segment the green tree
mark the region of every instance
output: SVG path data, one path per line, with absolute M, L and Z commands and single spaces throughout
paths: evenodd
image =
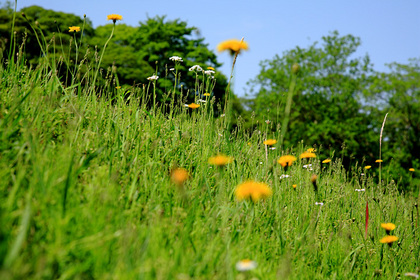
M 190 91 L 190 98 L 194 96 L 196 76 L 188 70 L 191 66 L 199 65 L 203 68 L 210 67 L 218 68 L 222 65 L 217 61 L 216 55 L 208 49 L 208 45 L 204 43 L 204 38 L 198 36 L 193 33 L 198 31 L 196 27 L 188 27 L 187 23 L 178 19 L 166 21 L 164 16 L 161 17 L 157 16 L 140 23 L 133 41 L 134 48 L 138 50 L 137 53 L 142 60 L 148 63 L 151 69 L 158 69 L 156 74 L 162 77 L 166 76 L 170 79 L 158 79 L 159 88 L 163 88 L 168 89 L 174 80 L 173 74 L 166 71 L 175 65 L 168 59 L 173 56 L 178 56 L 183 58 L 184 62 L 180 64 L 181 79 L 184 92 Z M 227 83 L 227 78 L 216 70 L 215 77 L 217 81 L 213 93 L 217 100 L 221 102 L 226 89 Z M 147 73 L 150 77 L 155 71 Z
M 38 6 L 29 6 L 21 9 L 16 16 L 15 21 L 15 42 L 18 46 L 23 43 L 23 39 L 26 37 L 24 48 L 27 61 L 32 64 L 37 64 L 39 57 L 44 55 L 41 50 L 41 45 L 44 49 L 48 48 L 50 53 L 56 53 L 57 57 L 62 56 L 68 57 L 69 53 L 70 41 L 73 40 L 73 34 L 68 32 L 70 26 L 78 26 L 82 27 L 84 20 L 75 15 L 51 10 L 47 10 Z M 7 45 L 5 49 L 8 53 L 11 32 L 13 15 L 14 11 L 7 5 L 0 10 L 0 36 Z M 86 23 L 84 29 L 83 36 L 88 37 L 93 35 L 94 30 L 89 19 L 86 19 Z M 70 58 L 74 59 L 75 52 L 72 50 Z M 30 24 L 33 26 L 37 34 L 35 34 Z M 76 36 L 80 39 L 80 33 Z M 36 35 L 38 36 L 40 44 L 38 42 Z M 74 41 L 72 47 L 74 51 Z M 4 57 L 7 57 L 7 52 Z
M 116 24 L 114 34 L 112 39 L 108 45 L 102 61 L 102 68 L 106 68 L 113 67 L 117 71 L 120 84 L 131 84 L 147 81 L 147 77 L 151 76 L 155 69 L 149 65 L 146 61 L 142 60 L 134 46 L 133 38 L 136 36 L 137 28 L 123 24 Z M 89 40 L 89 44 L 97 50 L 102 49 L 104 42 L 109 38 L 114 24 L 108 24 L 106 25 L 97 27 L 95 30 L 95 36 Z
M 323 145 L 324 155 L 328 156 L 334 151 L 341 154 L 347 164 L 353 157 L 360 161 L 364 157 L 376 157 L 378 146 L 372 126 L 376 126 L 369 117 L 361 101 L 371 82 L 372 66 L 367 55 L 360 58 L 354 57 L 361 40 L 351 35 L 339 36 L 338 32 L 333 32 L 328 36 L 322 37 L 322 46 L 318 46 L 317 42 L 306 48 L 297 47 L 293 50 L 287 51 L 281 56 L 277 55 L 271 60 L 262 61 L 260 74 L 249 83 L 251 89 L 250 93 L 254 95 L 253 99 L 248 100 L 248 105 L 260 122 L 267 120 L 280 124 L 284 116 L 284 108 L 291 80 L 291 68 L 294 63 L 300 64 L 293 101 L 288 131 L 285 137 L 285 146 L 296 146 L 302 139 L 305 146 Z M 272 125 L 273 129 L 276 129 L 276 125 Z
M 392 173 L 394 178 L 403 180 L 403 184 L 408 185 L 409 178 L 410 174 L 407 169 L 414 167 L 417 171 L 420 167 L 420 59 L 413 59 L 407 64 L 393 63 L 389 65 L 390 72 L 384 73 L 377 73 L 375 81 L 372 85 L 371 90 L 372 95 L 370 96 L 378 104 L 382 104 L 377 112 L 383 116 L 387 113 L 389 113 L 386 124 L 384 129 L 383 154 L 384 161 L 392 165 L 388 172 Z
M 194 100 L 196 77 L 194 73 L 190 72 L 189 68 L 195 65 L 199 65 L 204 69 L 208 67 L 217 68 L 221 66 L 215 55 L 204 42 L 204 38 L 194 35 L 198 28 L 188 27 L 186 22 L 179 20 L 165 20 L 164 16 L 158 16 L 139 23 L 139 27 L 133 27 L 122 24 L 116 24 L 114 35 L 105 52 L 101 67 L 105 69 L 115 68 L 120 84 L 136 85 L 149 84 L 147 78 L 155 74 L 159 76 L 156 87 L 157 95 L 157 100 L 161 102 L 171 94 L 175 80 L 174 72 L 169 70 L 174 66 L 174 62 L 168 59 L 173 56 L 180 56 L 183 60 L 177 68 L 181 76 L 176 93 L 179 97 L 182 85 L 183 96 L 189 91 L 189 102 Z M 89 44 L 97 49 L 100 54 L 104 42 L 108 39 L 112 29 L 112 23 L 104 26 L 99 26 L 95 31 L 95 36 L 89 40 Z M 224 75 L 216 71 L 215 76 L 216 84 L 212 93 L 216 98 L 216 102 L 223 101 L 222 97 L 226 91 L 227 80 Z

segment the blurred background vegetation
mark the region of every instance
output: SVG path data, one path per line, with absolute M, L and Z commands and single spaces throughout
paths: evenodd
M 409 64 L 389 63 L 389 71 L 383 73 L 374 71 L 368 55 L 356 58 L 355 54 L 360 44 L 360 38 L 352 35 L 341 35 L 335 30 L 307 48 L 297 47 L 260 63 L 260 74 L 248 83 L 248 91 L 245 97 L 234 97 L 233 129 L 238 126 L 245 127 L 250 133 L 263 127 L 279 132 L 291 77 L 291 66 L 298 62 L 299 68 L 285 148 L 302 144 L 317 148 L 321 157 L 340 157 L 348 170 L 357 164 L 375 166 L 375 160 L 379 158 L 379 134 L 385 115 L 389 113 L 384 129 L 382 149 L 385 170 L 398 184 L 400 189 L 408 190 L 409 182 L 420 168 L 420 58 L 412 59 Z M 196 27 L 190 27 L 182 19 L 170 20 L 163 16 L 148 19 L 135 27 L 117 23 L 113 37 L 102 60 L 103 73 L 113 73 L 116 85 L 135 86 L 148 86 L 147 77 L 155 74 L 162 78 L 157 81 L 157 101 L 164 102 L 175 78 L 173 72 L 169 70 L 175 64 L 168 57 L 179 56 L 184 60 L 178 68 L 181 75 L 179 90 L 189 94 L 187 101 L 193 101 L 195 96 L 195 75 L 187 70 L 194 65 L 216 68 L 216 85 L 212 93 L 220 115 L 229 79 L 217 70 L 221 66 L 215 53 L 209 49 L 204 38 L 200 36 Z M 69 69 L 74 69 L 75 60 L 80 66 L 89 68 L 98 57 L 111 32 L 112 23 L 94 28 L 89 20 L 74 15 L 33 6 L 24 8 L 16 14 L 14 34 L 11 34 L 14 10 L 9 3 L 0 8 L 0 57 L 4 66 L 14 56 L 9 43 L 13 35 L 18 48 L 22 46 L 27 67 L 35 68 L 43 55 L 33 28 L 46 39 L 40 43 L 47 49 L 54 52 L 61 66 L 58 70 L 64 82 L 69 84 Z M 84 26 L 82 32 L 74 34 L 68 32 L 68 26 Z M 75 58 L 74 43 L 78 43 L 79 59 Z M 420 181 L 414 177 L 414 186 L 418 186 Z M 416 173 L 408 172 L 408 168 L 414 168 Z

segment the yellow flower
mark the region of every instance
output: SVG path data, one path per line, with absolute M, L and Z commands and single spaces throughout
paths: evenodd
M 205 93 L 202 95 L 206 96 L 210 96 L 212 94 L 208 93 Z
M 69 32 L 80 32 L 81 28 L 78 26 L 73 26 L 69 27 Z
M 212 67 L 207 67 L 208 70 L 210 70 L 214 71 L 216 69 Z
M 399 237 L 389 235 L 387 236 L 386 236 L 381 239 L 380 238 L 380 243 L 384 243 L 391 244 L 399 239 L 397 238 Z
M 308 147 L 307 152 L 312 153 L 314 153 L 316 151 L 315 148 L 309 148 Z
M 325 159 L 325 160 L 321 162 L 323 163 L 327 163 L 331 162 L 331 159 Z
M 369 165 L 367 166 L 363 167 L 367 170 L 371 168 L 371 166 Z
M 219 155 L 212 157 L 209 158 L 208 163 L 214 165 L 219 166 L 223 166 L 233 162 L 233 157 L 226 156 L 222 154 L 219 154 Z
M 237 200 L 242 201 L 240 200 L 250 199 L 254 202 L 270 197 L 272 195 L 272 191 L 271 189 L 267 184 L 263 183 L 257 182 L 251 180 L 243 183 L 237 186 L 235 190 L 235 193 Z
M 246 42 L 235 39 L 230 39 L 232 40 L 227 40 L 222 42 L 217 46 L 217 50 L 220 52 L 227 50 L 229 51 L 231 55 L 233 55 L 237 52 L 239 53 L 243 50 L 248 50 L 248 45 Z
M 292 186 L 295 190 L 297 186 L 297 184 L 294 184 Z
M 378 163 L 382 163 L 383 161 L 384 160 L 379 159 L 374 162 Z
M 277 140 L 273 139 L 268 139 L 264 141 L 263 144 L 266 145 L 271 146 L 277 143 Z
M 410 172 L 414 172 L 416 170 L 414 168 L 410 168 L 409 170 Z
M 315 158 L 316 156 L 316 154 L 311 152 L 306 152 L 308 151 L 304 152 L 300 155 L 301 160 L 303 158 Z
M 118 87 L 114 87 L 117 89 L 121 89 L 121 86 L 116 86 Z
M 192 109 L 195 109 L 200 107 L 200 105 L 198 104 L 193 103 L 189 104 L 186 104 L 186 106 Z
M 117 14 L 111 14 L 107 16 L 107 20 L 113 20 L 113 24 L 114 23 L 118 20 L 122 20 L 122 16 Z
M 297 158 L 295 156 L 289 155 L 284 155 L 286 156 L 282 156 L 278 159 L 278 163 L 283 167 L 287 166 L 291 166 L 294 161 L 296 161 Z
M 396 226 L 394 225 L 396 224 L 390 223 L 382 223 L 381 226 L 384 230 L 385 229 L 387 234 L 389 235 L 390 233 L 390 231 L 394 230 Z
M 186 169 L 182 168 L 175 168 L 171 173 L 171 180 L 176 184 L 182 186 L 185 181 L 188 180 L 189 176 L 188 172 Z

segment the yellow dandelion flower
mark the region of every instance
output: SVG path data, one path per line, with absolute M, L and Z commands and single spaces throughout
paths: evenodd
M 308 148 L 306 151 L 310 153 L 313 153 L 317 150 L 314 148 Z
M 185 181 L 188 180 L 189 176 L 188 172 L 186 169 L 182 168 L 175 168 L 171 173 L 171 180 L 176 184 L 182 186 Z
M 270 197 L 272 195 L 272 191 L 271 189 L 267 184 L 263 183 L 257 182 L 251 180 L 243 183 L 237 186 L 235 190 L 235 195 L 237 199 L 237 200 L 241 201 L 246 199 L 250 199 L 254 202 Z
M 69 32 L 80 32 L 81 28 L 78 26 L 73 26 L 69 27 Z
M 300 155 L 301 160 L 303 158 L 315 158 L 316 156 L 316 154 L 311 152 L 306 152 L 308 151 L 304 152 Z
M 277 143 L 277 140 L 273 139 L 268 139 L 264 141 L 263 144 L 266 145 L 271 146 Z
M 382 163 L 384 161 L 380 159 L 378 159 L 374 162 L 378 163 Z
M 189 104 L 186 104 L 186 106 L 192 109 L 196 109 L 200 107 L 200 105 L 198 104 L 193 103 Z
M 297 184 L 294 184 L 292 186 L 295 190 L 297 186 Z
M 219 166 L 223 166 L 233 162 L 234 158 L 232 157 L 227 156 L 223 154 L 220 154 L 209 158 L 208 163 L 214 165 Z
M 395 224 L 391 223 L 382 223 L 381 226 L 384 230 L 385 229 L 387 234 L 389 235 L 390 233 L 390 231 L 394 230 L 396 228 Z
M 371 168 L 371 166 L 369 165 L 367 166 L 363 167 L 367 170 Z
M 217 46 L 217 50 L 220 52 L 225 51 L 225 50 L 229 51 L 231 55 L 233 55 L 237 52 L 239 53 L 243 50 L 248 50 L 248 44 L 245 42 L 240 40 L 234 39 L 230 39 L 232 40 L 227 40 L 222 42 Z
M 116 24 L 114 23 L 118 20 L 122 20 L 123 19 L 121 15 L 115 14 L 111 14 L 107 16 L 107 20 L 112 20 L 114 24 Z
M 118 87 L 114 87 L 117 89 L 121 89 L 121 86 L 116 86 Z
M 282 156 L 278 159 L 278 163 L 283 167 L 287 166 L 291 166 L 294 161 L 296 161 L 297 158 L 295 156 L 289 155 L 284 155 L 286 156 Z
M 398 237 L 390 235 L 389 235 L 387 236 L 386 236 L 381 239 L 380 238 L 380 243 L 384 243 L 391 244 L 399 239 L 398 238 Z
M 206 96 L 210 96 L 212 94 L 208 93 L 205 93 L 202 95 Z
M 321 162 L 323 163 L 330 163 L 331 161 L 331 159 L 326 159 Z
M 208 70 L 210 70 L 214 71 L 216 69 L 212 67 L 207 67 Z
M 409 170 L 410 172 L 414 172 L 416 170 L 414 168 L 410 168 Z

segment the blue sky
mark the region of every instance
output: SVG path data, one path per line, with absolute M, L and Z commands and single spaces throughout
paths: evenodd
M 167 15 L 167 19 L 180 19 L 199 29 L 201 35 L 209 45 L 210 49 L 215 50 L 218 43 L 227 39 L 244 37 L 251 49 L 238 57 L 235 72 L 235 92 L 242 96 L 247 87 L 246 82 L 256 77 L 260 70 L 259 61 L 273 58 L 275 54 L 280 54 L 297 46 L 306 47 L 335 30 L 339 31 L 340 35 L 352 34 L 361 38 L 362 44 L 358 51 L 357 56 L 369 55 L 377 71 L 386 71 L 385 64 L 393 62 L 407 63 L 409 58 L 420 57 L 420 1 L 416 0 L 393 1 L 385 0 L 344 1 L 330 0 L 320 1 L 240 0 L 214 0 L 210 1 L 196 0 L 158 0 L 152 1 L 116 0 L 74 0 L 70 1 L 58 0 L 18 0 L 18 9 L 32 5 L 38 5 L 48 9 L 70 13 L 82 16 L 86 14 L 95 27 L 109 23 L 105 20 L 108 14 L 115 13 L 123 16 L 123 23 L 134 26 L 150 17 Z M 228 77 L 231 67 L 231 59 L 227 53 L 218 53 L 218 60 L 224 64 L 221 70 Z

